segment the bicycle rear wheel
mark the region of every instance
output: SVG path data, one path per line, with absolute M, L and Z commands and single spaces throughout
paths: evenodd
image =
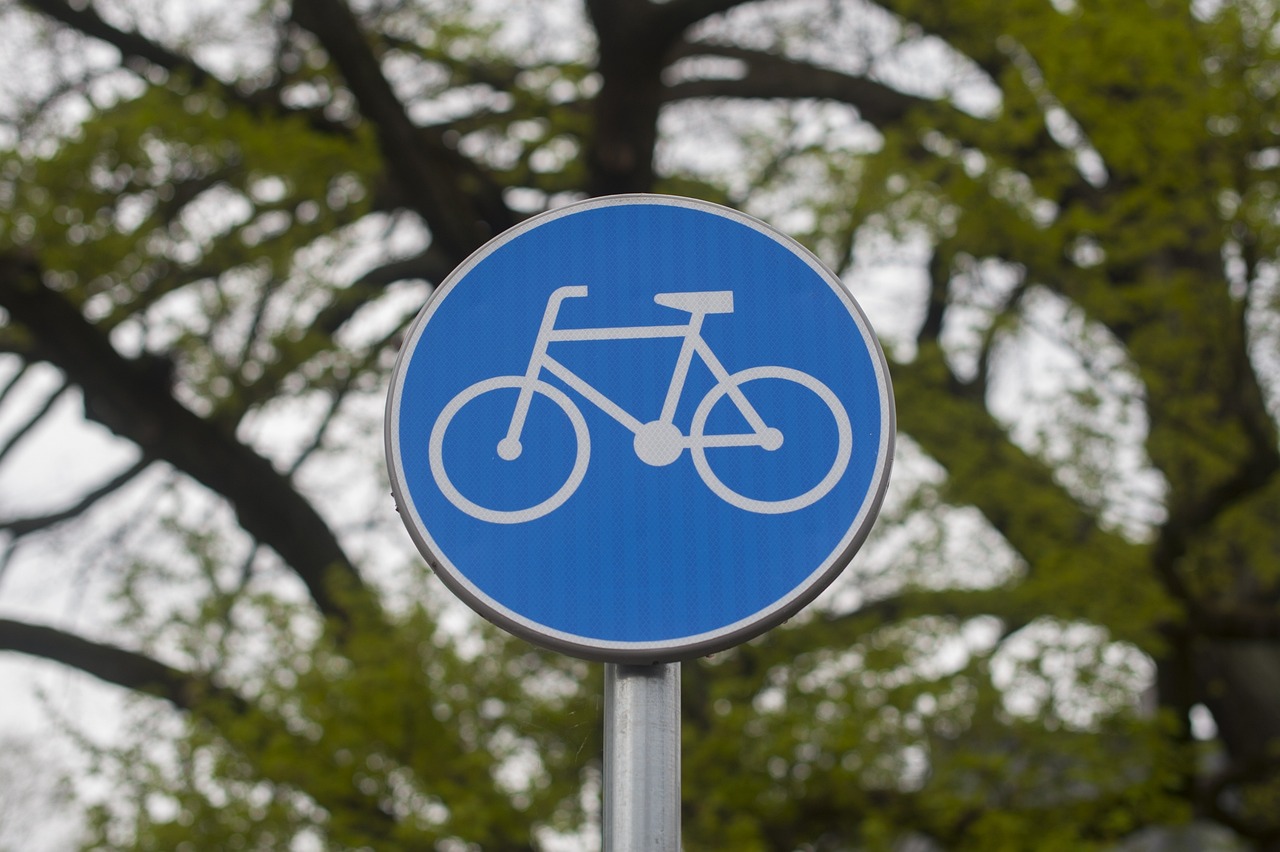
M 809 374 L 787 367 L 764 366 L 741 370 L 709 391 L 696 409 L 690 427 L 691 456 L 702 481 L 718 496 L 735 507 L 762 514 L 784 514 L 810 506 L 828 494 L 842 478 L 852 454 L 852 426 L 847 412 L 832 390 Z M 726 405 L 716 405 L 729 395 L 730 387 L 737 387 L 777 435 L 773 418 L 784 416 L 800 424 L 800 428 L 783 428 L 780 443 L 765 437 L 753 441 L 750 430 L 745 434 L 707 433 L 709 419 Z M 769 382 L 782 382 L 787 403 L 784 410 L 771 411 L 757 403 L 765 397 L 764 389 Z M 754 486 L 763 497 L 750 497 L 736 489 L 744 485 Z M 786 458 L 770 459 L 772 454 L 786 447 Z M 726 474 L 719 476 L 713 468 L 713 458 Z M 788 490 L 786 494 L 767 493 L 768 488 Z M 732 471 L 733 488 L 724 481 Z M 785 467 L 785 482 L 777 474 Z

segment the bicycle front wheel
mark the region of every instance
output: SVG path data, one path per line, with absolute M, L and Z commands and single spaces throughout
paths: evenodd
M 851 457 L 853 438 L 849 415 L 833 391 L 815 377 L 796 369 L 764 365 L 735 373 L 707 393 L 694 413 L 690 429 L 691 456 L 702 481 L 718 496 L 735 507 L 762 514 L 782 514 L 808 507 L 828 494 L 842 478 Z M 758 436 L 750 427 L 735 390 L 764 422 L 767 432 Z
M 454 506 L 472 517 L 494 523 L 511 524 L 528 522 L 554 511 L 572 496 L 584 478 L 589 460 L 590 440 L 586 422 L 578 406 L 560 389 L 537 379 L 533 385 L 533 397 L 523 430 L 533 446 L 511 454 L 503 445 L 520 391 L 529 381 L 523 376 L 500 376 L 475 383 L 459 393 L 444 407 L 433 427 L 428 450 L 430 468 L 439 490 Z

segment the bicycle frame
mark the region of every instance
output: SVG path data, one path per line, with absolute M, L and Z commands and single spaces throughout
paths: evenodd
M 662 325 L 561 329 L 555 327 L 561 305 L 565 299 L 587 297 L 587 286 L 567 286 L 555 290 L 549 298 L 524 378 L 510 426 L 502 444 L 519 454 L 519 441 L 539 376 L 544 369 L 638 437 L 647 427 L 660 426 L 668 439 L 678 438 L 681 450 L 691 446 L 691 437 L 674 427 L 674 419 L 694 355 L 699 356 L 747 421 L 752 431 L 746 434 L 703 436 L 698 446 L 762 446 L 772 450 L 780 441 L 780 434 L 768 427 L 743 394 L 701 334 L 702 323 L 708 313 L 732 313 L 732 293 L 727 291 L 661 294 L 655 296 L 656 302 L 691 314 L 687 323 Z M 643 422 L 625 410 L 548 353 L 550 343 L 593 341 L 655 339 L 684 338 L 659 417 L 656 421 Z

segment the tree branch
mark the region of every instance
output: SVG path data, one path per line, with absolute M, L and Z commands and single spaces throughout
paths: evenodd
M 31 10 L 90 37 L 110 45 L 119 51 L 126 66 L 149 65 L 162 69 L 170 74 L 182 75 L 193 88 L 217 84 L 228 99 L 256 113 L 265 110 L 279 114 L 304 115 L 313 129 L 347 136 L 351 131 L 345 125 L 329 120 L 319 109 L 291 109 L 279 101 L 277 92 L 265 92 L 256 96 L 245 93 L 225 83 L 190 57 L 182 55 L 136 32 L 126 31 L 112 25 L 99 16 L 89 1 L 75 6 L 63 0 L 18 0 Z
M 656 37 L 668 42 L 680 36 L 685 30 L 707 18 L 745 4 L 749 0 L 672 0 L 666 4 L 651 6 L 652 24 Z
M 238 441 L 228 427 L 199 417 L 172 397 L 167 365 L 153 356 L 127 360 L 116 351 L 103 331 L 86 320 L 66 297 L 44 285 L 36 261 L 10 253 L 0 255 L 0 304 L 8 309 L 13 320 L 30 330 L 37 357 L 55 365 L 83 390 L 86 415 L 138 444 L 146 460 L 164 460 L 231 503 L 243 528 L 258 540 L 271 546 L 305 583 L 313 600 L 324 614 L 346 621 L 347 609 L 340 590 L 363 588 L 362 580 L 326 522 L 269 461 Z
M 949 306 L 950 281 L 953 275 L 952 265 L 954 258 L 953 250 L 950 245 L 943 243 L 934 247 L 927 268 L 930 287 L 926 315 L 916 336 L 917 346 L 927 344 L 939 344 L 947 310 Z
M 20 442 L 45 416 L 63 396 L 69 388 L 69 384 L 63 383 L 60 387 L 47 397 L 44 403 L 29 417 L 25 423 L 11 434 L 8 439 L 0 448 L 0 461 L 1 463 Z
M 1256 608 L 1206 609 L 1193 606 L 1189 628 L 1198 636 L 1213 640 L 1249 642 L 1268 641 L 1280 641 L 1280 612 L 1273 610 L 1263 611 Z
M 20 0 L 21 3 L 37 13 L 75 29 L 84 35 L 107 43 L 118 49 L 127 62 L 131 59 L 139 60 L 172 73 L 183 73 L 195 88 L 214 78 L 213 75 L 189 57 L 182 56 L 136 33 L 122 30 L 102 19 L 89 2 L 74 5 L 60 0 Z
M 392 284 L 402 281 L 417 279 L 424 280 L 437 287 L 453 270 L 456 265 L 440 246 L 433 243 L 423 251 L 413 256 L 387 262 L 366 272 L 346 289 L 337 294 L 333 302 L 318 314 L 313 326 L 332 336 L 354 315 L 355 311 Z
M 242 734 L 240 742 L 224 734 L 224 739 L 250 761 L 259 762 L 268 741 L 283 740 L 297 753 L 313 750 L 316 744 L 288 731 L 287 725 L 263 711 L 235 691 L 214 682 L 208 676 L 181 670 L 139 653 L 97 642 L 50 627 L 0 618 L 0 651 L 10 651 L 66 665 L 105 682 L 136 692 L 160 698 L 223 731 L 227 715 L 238 718 L 256 717 L 258 726 L 238 726 Z M 394 834 L 396 819 L 375 797 L 362 793 L 355 783 L 316 783 L 319 779 L 296 772 L 280 771 L 284 765 L 277 761 L 261 768 L 270 779 L 304 791 L 323 807 L 368 815 L 367 828 L 388 841 Z M 243 742 L 243 733 L 252 732 L 252 741 Z M 345 771 L 335 765 L 335 773 Z
M 365 305 L 375 298 L 391 284 L 412 279 L 423 279 L 435 286 L 442 282 L 454 268 L 452 260 L 438 243 L 432 242 L 424 251 L 411 257 L 390 261 L 367 272 L 349 286 L 335 293 L 330 303 L 320 310 L 310 325 L 310 332 L 331 338 Z M 288 358 L 281 358 L 267 364 L 258 377 L 242 386 L 238 394 L 235 414 L 239 416 L 253 406 L 278 392 L 281 382 L 298 368 L 298 361 Z
M 0 530 L 8 531 L 17 539 L 72 519 L 82 514 L 94 505 L 97 501 L 119 489 L 148 467 L 152 461 L 144 456 L 132 465 L 85 495 L 76 503 L 61 510 L 44 515 L 0 520 Z
M 997 619 L 1002 623 L 1001 636 L 1007 636 L 1024 627 L 1037 617 L 1054 614 L 1040 606 L 1032 605 L 1009 592 L 1016 581 L 991 588 L 967 589 L 940 589 L 908 588 L 896 594 L 870 601 L 854 610 L 840 613 L 823 613 L 814 618 L 787 625 L 772 632 L 767 641 L 771 656 L 795 656 L 815 648 L 849 646 L 853 641 L 882 626 L 919 617 L 932 616 L 963 621 L 985 616 Z
M 439 242 L 456 265 L 493 235 L 515 224 L 515 218 L 503 200 L 501 188 L 472 162 L 445 143 L 442 128 L 423 128 L 414 124 L 386 78 L 357 18 L 343 0 L 294 0 L 293 20 L 316 36 L 333 61 L 359 105 L 362 115 L 374 125 L 386 167 L 397 179 L 403 202 L 421 215 L 432 231 L 433 240 Z
M 712 56 L 735 59 L 746 65 L 746 75 L 736 79 L 686 80 L 665 88 L 662 100 L 669 102 L 694 98 L 715 98 L 782 99 L 820 98 L 848 104 L 855 107 L 865 121 L 882 130 L 901 121 L 915 108 L 947 109 L 944 104 L 908 95 L 865 77 L 856 76 L 765 52 L 735 46 L 684 42 L 667 57 L 672 61 L 697 56 Z
M 0 650 L 16 652 L 66 665 L 93 676 L 105 682 L 164 699 L 179 709 L 189 711 L 210 700 L 218 700 L 239 714 L 248 710 L 248 703 L 234 692 L 211 682 L 206 678 L 182 671 L 157 661 L 150 657 L 112 645 L 93 642 L 76 635 L 45 626 L 0 618 Z

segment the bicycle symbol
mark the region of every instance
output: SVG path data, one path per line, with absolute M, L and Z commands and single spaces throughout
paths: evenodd
M 655 303 L 689 313 L 688 323 L 645 326 L 559 329 L 554 326 L 563 300 L 588 296 L 587 286 L 565 286 L 550 294 L 525 374 L 488 378 L 463 389 L 442 409 L 431 431 L 428 452 L 430 469 L 441 492 L 454 506 L 477 519 L 504 524 L 524 523 L 554 512 L 572 496 L 585 477 L 590 455 L 590 435 L 582 411 L 564 391 L 539 377 L 545 370 L 634 434 L 635 455 L 644 463 L 657 467 L 673 464 L 688 448 L 699 477 L 716 496 L 739 509 L 764 514 L 795 512 L 820 500 L 840 481 L 853 451 L 850 417 L 833 391 L 815 377 L 799 370 L 778 366 L 760 366 L 729 373 L 700 333 L 706 315 L 733 313 L 733 291 L 675 292 L 655 294 Z M 513 461 L 523 453 L 522 439 L 534 394 L 545 396 L 567 416 L 577 444 L 573 464 L 566 481 L 549 497 L 527 508 L 511 510 L 485 507 L 465 497 L 448 476 L 444 458 L 446 432 L 460 411 L 480 396 L 504 389 L 519 390 L 510 422 L 495 451 L 500 460 Z M 786 439 L 781 430 L 767 424 L 749 400 L 746 388 L 753 382 L 767 379 L 794 383 L 817 395 L 834 419 L 837 436 L 834 458 L 822 479 L 800 494 L 782 499 L 754 499 L 730 489 L 712 469 L 706 452 L 710 448 L 756 447 L 775 452 Z M 659 418 L 641 422 L 547 352 L 551 342 L 633 340 L 650 338 L 683 338 Z M 673 423 L 695 353 L 709 369 L 716 381 L 695 409 L 687 435 Z M 709 434 L 706 427 L 713 408 L 726 396 L 750 427 L 746 432 Z

